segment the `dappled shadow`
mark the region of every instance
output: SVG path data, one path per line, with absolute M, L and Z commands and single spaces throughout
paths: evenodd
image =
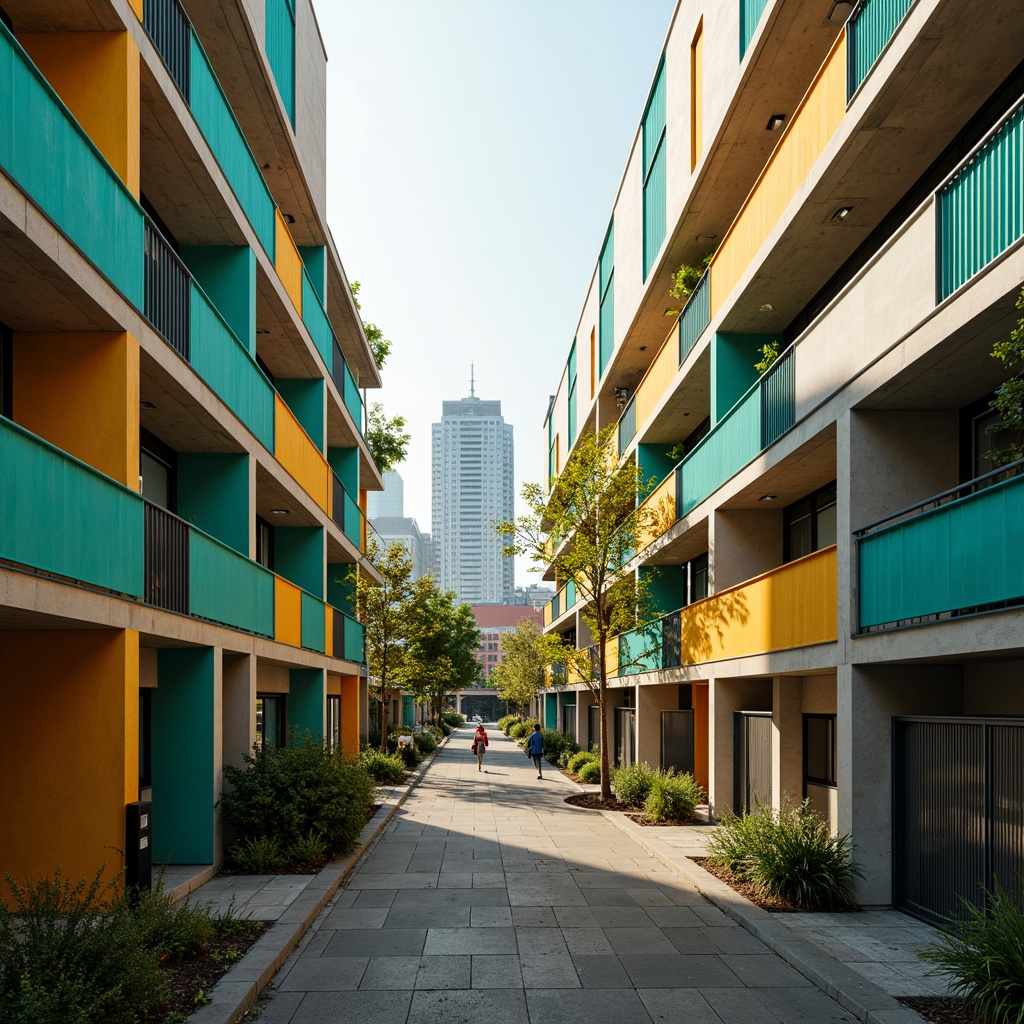
M 679 614 L 679 664 L 686 665 L 704 662 L 727 653 L 727 638 L 730 628 L 746 626 L 750 618 L 746 595 L 741 591 L 732 591 L 705 599 L 683 609 Z

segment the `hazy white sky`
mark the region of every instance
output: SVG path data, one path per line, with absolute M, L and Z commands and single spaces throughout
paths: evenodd
M 388 414 L 404 414 L 412 440 L 407 461 L 397 468 L 405 480 L 405 514 L 431 529 L 430 424 L 440 419 L 442 401 L 469 394 L 470 363 L 475 363 L 476 395 L 501 400 L 504 419 L 514 426 L 517 499 L 522 481 L 540 481 L 546 469 L 542 420 L 568 352 L 626 160 L 658 62 L 675 0 L 319 0 L 317 14 L 328 54 L 328 218 L 349 277 L 361 281 L 363 316 L 381 326 L 393 343 L 382 390 L 369 396 L 382 401 Z M 537 578 L 517 571 L 517 585 Z

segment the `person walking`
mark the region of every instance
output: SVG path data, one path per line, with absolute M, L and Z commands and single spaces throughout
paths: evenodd
M 489 744 L 488 736 L 482 724 L 478 724 L 473 737 L 472 752 L 476 755 L 478 764 L 478 771 L 483 771 L 482 764 L 485 750 Z
M 533 724 L 533 730 L 528 738 L 526 750 L 527 754 L 532 757 L 538 773 L 537 778 L 542 780 L 542 764 L 543 742 L 541 727 L 539 723 Z

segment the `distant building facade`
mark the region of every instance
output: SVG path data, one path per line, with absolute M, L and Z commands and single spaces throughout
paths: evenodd
M 525 619 L 533 622 L 540 631 L 543 627 L 543 616 L 541 610 L 522 604 L 511 605 L 476 605 L 471 607 L 481 636 L 477 654 L 477 658 L 481 666 L 481 675 L 486 681 L 495 667 L 503 663 L 503 655 L 501 644 L 502 636 L 514 630 L 517 623 Z
M 432 425 L 432 525 L 435 577 L 440 588 L 454 591 L 461 603 L 505 605 L 513 604 L 514 560 L 502 554 L 505 540 L 495 532 L 495 523 L 512 518 L 514 489 L 513 430 L 502 418 L 500 401 L 485 401 L 476 397 L 471 384 L 471 395 L 463 400 L 444 401 L 441 422 Z
M 527 605 L 536 609 L 542 609 L 555 594 L 554 588 L 538 586 L 528 586 L 526 587 L 516 587 L 514 591 L 513 604 L 518 605 Z
M 417 579 L 433 570 L 433 556 L 430 534 L 421 531 L 415 519 L 404 515 L 404 483 L 400 473 L 389 471 L 383 474 L 384 492 L 371 492 L 367 494 L 368 517 L 379 544 L 385 548 L 396 541 L 402 544 L 410 554 L 413 564 L 412 578 Z
M 404 518 L 404 480 L 397 471 L 386 471 L 383 475 L 384 491 L 372 491 L 367 493 L 367 517 L 372 521 L 379 518 Z

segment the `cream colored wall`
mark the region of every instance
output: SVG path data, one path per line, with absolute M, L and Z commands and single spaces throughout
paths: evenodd
M 326 193 L 327 81 L 326 56 L 310 0 L 296 0 L 295 66 L 296 70 L 295 97 L 295 130 L 298 153 L 303 172 L 321 217 L 326 220 L 327 208 Z
M 142 647 L 139 653 L 139 682 L 140 688 L 156 688 L 158 684 L 158 651 L 154 648 Z
M 252 655 L 225 653 L 223 657 L 223 717 L 222 744 L 224 761 L 239 767 L 243 764 L 244 755 L 250 752 L 256 740 L 256 698 L 258 673 L 256 657 Z
M 836 679 L 834 675 L 804 676 L 802 690 L 802 703 L 801 710 L 803 714 L 835 714 L 837 709 L 836 686 Z
M 262 693 L 290 693 L 290 677 L 288 668 L 268 664 L 261 662 L 257 664 L 256 683 L 257 690 Z
M 755 577 L 782 564 L 783 554 L 782 509 L 730 510 L 718 509 L 710 516 L 709 547 L 709 576 L 712 593 L 716 593 Z

